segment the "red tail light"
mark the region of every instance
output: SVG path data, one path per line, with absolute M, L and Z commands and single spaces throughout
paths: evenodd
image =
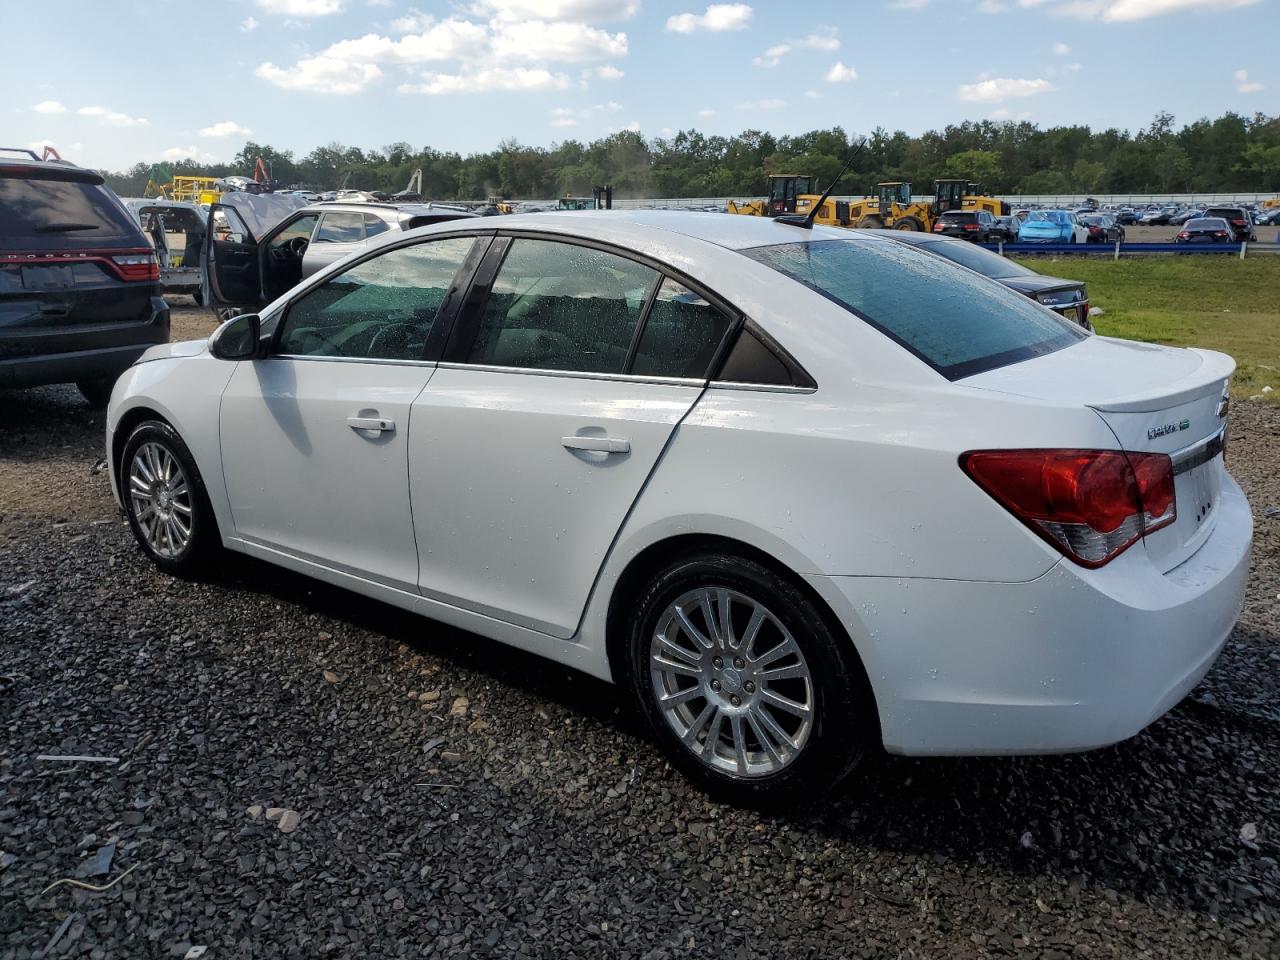
M 939 221 L 934 224 L 933 232 L 942 232 L 944 229 L 944 223 L 941 221 Z
M 972 451 L 960 457 L 961 467 L 979 486 L 1027 526 L 1076 563 L 1093 569 L 1104 565 L 1142 537 L 1173 522 L 1177 515 L 1172 462 L 1166 454 L 1094 450 L 1038 450 Z
M 111 257 L 117 273 L 126 281 L 154 281 L 160 279 L 158 261 L 154 253 L 141 254 L 116 255 Z
M 1227 231 L 1214 231 L 1214 236 L 1220 237 L 1224 237 L 1228 236 Z
M 976 231 L 980 228 L 975 224 L 965 224 L 963 228 L 967 231 Z
M 1187 231 L 1181 231 L 1176 235 L 1180 238 L 1186 239 L 1190 237 L 1190 233 Z
M 1234 225 L 1239 226 L 1244 226 L 1245 221 L 1241 219 L 1234 219 L 1230 222 Z

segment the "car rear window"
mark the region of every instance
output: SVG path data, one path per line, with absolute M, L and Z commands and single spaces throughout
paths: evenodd
M 967 223 L 971 223 L 976 221 L 976 214 L 973 212 L 947 212 L 942 215 L 941 219 L 952 222 Z
M 148 243 L 132 217 L 104 186 L 64 179 L 55 180 L 10 176 L 0 172 L 0 251 L 33 251 L 82 249 L 138 248 Z
M 1217 217 L 1212 218 L 1200 218 L 1189 220 L 1185 225 L 1185 229 L 1208 229 L 1227 230 L 1228 224 L 1224 219 Z
M 1087 336 L 1080 328 L 1007 288 L 908 245 L 887 240 L 833 239 L 768 246 L 745 250 L 744 254 L 813 289 L 885 334 L 952 381 L 1064 348 Z
M 1211 218 L 1244 219 L 1244 211 L 1236 208 L 1211 208 L 1206 210 L 1204 216 Z

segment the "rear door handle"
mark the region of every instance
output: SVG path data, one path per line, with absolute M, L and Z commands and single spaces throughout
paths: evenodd
M 608 453 L 630 453 L 630 440 L 619 438 L 575 435 L 562 437 L 561 443 L 566 449 Z
M 392 432 L 396 429 L 394 420 L 384 418 L 352 416 L 347 418 L 346 423 L 351 429 L 359 431 L 386 432 Z

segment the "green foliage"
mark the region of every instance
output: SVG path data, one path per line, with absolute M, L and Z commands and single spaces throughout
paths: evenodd
M 810 174 L 827 186 L 862 136 L 836 127 L 783 137 L 752 128 L 730 138 L 687 129 L 652 141 L 626 130 L 586 144 L 572 139 L 541 148 L 504 140 L 495 151 L 466 155 L 398 142 L 368 150 L 336 143 L 318 146 L 303 157 L 251 141 L 228 164 L 173 163 L 174 174 L 221 176 L 252 174 L 255 158 L 261 156 L 281 182 L 321 191 L 342 187 L 393 192 L 404 189 L 415 169 L 423 169 L 423 195 L 443 199 L 483 199 L 490 196 L 539 199 L 588 194 L 592 185 L 613 184 L 616 197 L 760 196 L 770 173 Z M 1214 120 L 1200 119 L 1178 130 L 1173 116 L 1163 112 L 1137 134 L 1115 129 L 1095 131 L 1084 125 L 1041 129 L 1028 122 L 969 121 L 916 136 L 876 127 L 838 193 L 865 195 L 881 180 L 912 181 L 917 193 L 930 193 L 934 178 L 965 177 L 998 194 L 1280 191 L 1280 117 L 1228 113 Z M 124 172 L 103 172 L 120 195 L 141 195 L 150 166 L 141 162 Z

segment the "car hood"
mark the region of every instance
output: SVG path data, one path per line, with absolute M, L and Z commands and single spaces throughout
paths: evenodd
M 191 357 L 197 356 L 207 351 L 208 341 L 203 339 L 178 342 L 174 342 L 152 346 L 143 353 L 135 363 L 141 363 L 164 359 Z
M 1044 276 L 1013 276 L 999 278 L 1000 283 L 1010 288 L 1027 295 L 1031 295 L 1063 289 L 1077 289 L 1083 287 L 1083 283 L 1060 278 Z

